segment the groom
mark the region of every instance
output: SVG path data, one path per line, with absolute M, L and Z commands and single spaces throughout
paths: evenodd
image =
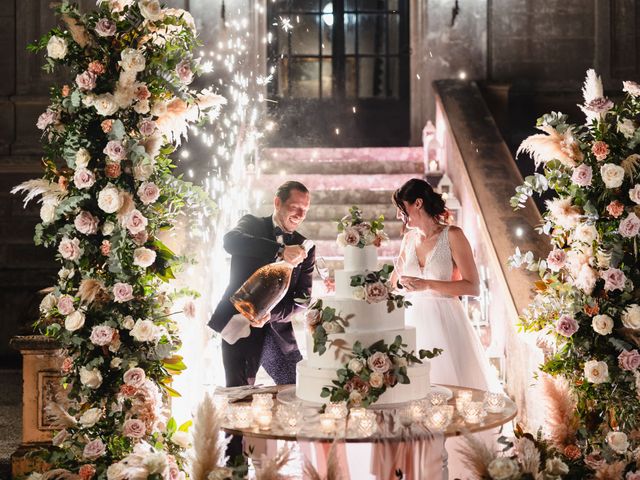
M 296 231 L 305 218 L 310 205 L 310 192 L 301 182 L 289 181 L 278 187 L 274 200 L 274 215 L 260 218 L 249 214 L 242 217 L 236 227 L 224 235 L 224 248 L 231 256 L 230 282 L 208 325 L 223 335 L 222 351 L 227 387 L 254 384 L 257 371 L 261 364 L 276 384 L 294 384 L 296 379 L 295 366 L 302 358 L 298 348 L 291 323 L 292 315 L 301 308 L 294 300 L 311 295 L 312 277 L 315 264 L 315 246 L 307 254 L 301 245 L 306 238 Z M 278 260 L 284 260 L 295 265 L 287 293 L 268 315 L 252 324 L 248 336 L 236 340 L 227 334 L 234 325 L 242 325 L 246 320 L 238 312 L 229 300 L 236 291 L 258 268 Z

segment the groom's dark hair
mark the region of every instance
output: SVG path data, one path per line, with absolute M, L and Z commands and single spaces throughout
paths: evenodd
M 276 192 L 276 195 L 283 203 L 287 201 L 291 195 L 291 192 L 295 190 L 304 193 L 309 193 L 309 191 L 305 185 L 300 182 L 296 181 L 288 181 L 283 184 L 279 186 Z

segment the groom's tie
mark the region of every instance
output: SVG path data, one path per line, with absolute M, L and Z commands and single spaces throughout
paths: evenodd
M 293 234 L 284 232 L 281 227 L 277 226 L 274 229 L 274 234 L 277 240 L 281 238 L 283 244 L 287 245 L 291 244 L 291 242 L 293 238 Z

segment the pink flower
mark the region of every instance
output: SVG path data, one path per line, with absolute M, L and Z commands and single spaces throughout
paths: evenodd
M 111 245 L 109 240 L 103 240 L 100 247 L 101 254 L 105 256 L 109 256 L 111 248 Z
M 628 238 L 636 237 L 640 231 L 640 220 L 634 212 L 632 212 L 624 219 L 620 222 L 618 230 L 621 236 Z
M 190 319 L 194 319 L 196 315 L 196 306 L 194 301 L 192 300 L 187 300 L 184 304 L 183 308 L 183 312 L 186 317 Z
M 115 302 L 119 303 L 123 303 L 133 299 L 133 287 L 126 283 L 117 282 L 113 287 L 113 291 Z
M 76 76 L 75 81 L 79 88 L 84 91 L 90 91 L 95 88 L 96 84 L 97 77 L 95 73 L 88 71 L 84 72 Z
M 592 146 L 591 151 L 596 157 L 597 161 L 603 161 L 608 156 L 609 152 L 609 147 L 605 142 L 601 141 L 596 141 Z
M 612 109 L 614 105 L 612 101 L 604 97 L 600 97 L 592 100 L 585 105 L 585 108 L 590 111 L 598 114 L 605 113 Z
M 81 211 L 76 217 L 74 221 L 74 225 L 77 230 L 81 233 L 87 235 L 92 235 L 97 233 L 98 229 L 98 225 L 99 219 L 87 211 Z
M 374 283 L 369 283 L 365 285 L 365 300 L 369 303 L 376 303 L 381 302 L 386 300 L 388 296 L 388 291 L 386 287 L 382 282 L 379 281 Z
M 606 207 L 607 211 L 612 217 L 617 218 L 623 214 L 624 210 L 624 205 L 620 202 L 618 200 L 614 200 Z
M 360 235 L 358 231 L 358 230 L 353 227 L 347 227 L 344 231 L 344 238 L 346 245 L 353 246 L 359 245 L 358 244 L 360 240 Z
M 609 268 L 600 274 L 605 281 L 604 289 L 607 291 L 620 290 L 624 290 L 626 280 L 626 276 L 621 270 L 614 268 Z
M 97 60 L 93 60 L 95 61 L 90 62 L 88 66 L 88 71 L 89 71 L 97 75 L 100 75 L 104 73 L 106 69 L 104 65 L 99 61 Z
M 115 331 L 112 327 L 107 326 L 103 325 L 93 326 L 90 337 L 90 341 L 95 345 L 100 346 L 105 346 L 110 344 L 113 339 Z
M 63 374 L 67 374 L 71 372 L 73 368 L 73 358 L 69 357 L 65 357 L 62 364 L 61 369 L 61 370 Z
M 143 247 L 139 247 L 134 250 L 133 263 L 134 265 L 146 268 L 150 266 L 155 262 L 156 258 L 156 253 L 154 250 Z
M 140 199 L 144 205 L 148 205 L 155 202 L 159 198 L 160 192 L 159 188 L 155 183 L 151 182 L 145 182 L 140 185 L 137 192 Z
M 382 373 L 387 372 L 391 366 L 391 362 L 389 358 L 385 353 L 381 352 L 376 352 L 367 359 L 368 366 L 375 372 Z
M 640 480 L 640 470 L 637 470 L 633 472 L 628 472 L 626 475 L 625 480 Z
M 45 130 L 48 126 L 56 122 L 58 118 L 58 114 L 48 108 L 45 112 L 40 115 L 38 119 L 36 124 L 37 128 L 41 130 Z
M 121 168 L 119 163 L 113 162 L 107 162 L 105 168 L 105 177 L 113 179 L 118 178 L 121 174 Z
M 93 173 L 89 170 L 85 168 L 79 168 L 75 173 L 73 179 L 74 183 L 78 189 L 85 189 L 89 188 L 94 185 L 95 181 L 95 177 Z
M 144 370 L 139 367 L 131 368 L 124 373 L 123 378 L 125 384 L 138 388 L 143 386 L 146 379 L 146 375 Z
M 78 474 L 80 476 L 81 480 L 91 480 L 95 474 L 96 473 L 96 469 L 93 465 L 89 464 L 85 464 L 80 467 Z
M 181 478 L 185 478 L 180 474 L 182 473 L 179 468 L 177 464 L 173 455 L 167 455 L 169 470 L 169 480 L 180 480 Z
M 594 470 L 603 466 L 606 464 L 606 460 L 603 457 L 599 451 L 595 451 L 585 457 L 585 464 Z
M 634 203 L 639 204 L 640 204 L 640 184 L 636 184 L 633 188 L 629 190 L 629 197 Z
M 59 297 L 57 305 L 58 311 L 63 315 L 69 315 L 75 311 L 74 302 L 73 297 L 65 294 Z
M 562 249 L 555 249 L 548 253 L 547 262 L 548 266 L 550 270 L 554 272 L 558 272 L 564 265 L 566 260 L 566 252 Z
M 107 119 L 101 122 L 101 129 L 102 129 L 104 133 L 108 133 L 112 130 L 113 120 L 109 119 Z
M 96 33 L 101 37 L 109 37 L 115 35 L 116 31 L 116 23 L 106 18 L 101 18 L 96 24 L 95 29 Z
M 193 72 L 192 72 L 189 60 L 184 59 L 176 67 L 176 72 L 181 82 L 186 85 L 191 83 L 193 79 Z
M 148 88 L 145 84 L 142 84 L 138 86 L 137 87 L 134 94 L 137 100 L 144 101 L 144 100 L 148 100 L 151 96 L 151 94 Z
M 71 239 L 67 237 L 63 237 L 58 248 L 58 250 L 62 257 L 67 260 L 74 261 L 79 259 L 83 252 L 81 248 L 79 239 L 75 238 Z
M 579 328 L 578 324 L 574 318 L 568 315 L 562 315 L 558 320 L 556 324 L 556 332 L 559 334 L 568 338 L 572 336 Z
M 144 437 L 146 432 L 146 428 L 144 423 L 140 420 L 136 419 L 130 419 L 125 422 L 123 428 L 123 435 L 126 437 L 135 438 L 139 439 Z
M 144 231 L 145 231 L 148 221 L 142 214 L 141 212 L 134 208 L 127 216 L 125 222 L 125 226 L 131 234 L 135 235 Z
M 574 169 L 571 179 L 574 183 L 582 187 L 586 187 L 591 185 L 592 179 L 592 168 L 588 165 L 582 164 Z
M 126 150 L 121 141 L 115 140 L 110 140 L 107 144 L 103 151 L 112 161 L 116 162 L 120 162 L 126 158 Z
M 94 460 L 102 456 L 106 453 L 106 448 L 101 439 L 94 439 L 86 444 L 83 451 L 83 457 L 90 460 Z
M 148 238 L 148 234 L 145 229 L 145 231 L 140 232 L 132 236 L 132 238 L 135 244 L 139 246 L 142 246 L 147 242 Z
M 624 370 L 631 371 L 637 370 L 640 366 L 640 354 L 637 349 L 632 350 L 623 350 L 623 352 L 619 354 L 618 359 L 619 366 Z
M 146 137 L 153 135 L 157 128 L 155 121 L 147 118 L 139 122 L 138 127 L 142 135 Z

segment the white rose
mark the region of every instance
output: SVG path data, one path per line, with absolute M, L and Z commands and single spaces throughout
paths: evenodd
M 40 210 L 40 217 L 45 224 L 51 223 L 55 218 L 56 204 L 52 202 L 44 202 Z
M 640 184 L 636 184 L 633 188 L 629 190 L 629 197 L 634 203 L 639 204 L 640 204 Z
M 333 321 L 329 321 L 331 322 L 326 322 L 322 325 L 327 334 L 332 334 L 339 333 L 343 330 L 342 329 L 338 323 Z
M 90 154 L 87 149 L 83 148 L 82 148 L 77 151 L 77 152 L 75 156 L 75 160 L 76 168 L 87 168 L 90 160 L 91 160 Z
M 592 327 L 595 332 L 601 335 L 608 335 L 612 333 L 614 323 L 612 318 L 605 314 L 593 316 L 592 323 Z
M 489 463 L 487 470 L 492 480 L 508 480 L 516 477 L 519 473 L 519 469 L 515 461 L 509 458 L 503 457 L 498 457 Z
M 172 436 L 171 435 L 171 440 L 176 444 L 185 449 L 189 448 L 190 444 L 190 440 L 188 432 L 186 432 L 178 430 L 179 431 L 174 432 Z
M 624 454 L 627 450 L 629 446 L 627 435 L 623 432 L 616 431 L 612 431 L 607 434 L 606 439 L 607 444 L 618 454 Z
M 156 256 L 156 252 L 150 249 L 142 247 L 134 249 L 134 255 L 133 264 L 145 268 L 149 267 L 155 262 Z
M 600 172 L 602 179 L 605 184 L 606 188 L 617 188 L 621 186 L 624 178 L 624 169 L 620 166 L 610 163 L 606 163 L 600 168 Z
M 347 368 L 357 374 L 362 370 L 364 365 L 362 361 L 356 358 L 352 358 L 348 363 Z
M 341 247 L 346 247 L 347 245 L 344 232 L 343 232 L 339 234 L 338 235 L 336 239 L 337 244 Z
M 122 325 L 124 329 L 130 330 L 134 327 L 135 323 L 134 318 L 130 316 L 126 316 L 123 318 Z
M 114 463 L 110 465 L 107 469 L 107 480 L 124 480 L 127 478 L 130 467 L 119 462 L 118 463 Z
M 630 139 L 634 136 L 636 128 L 633 121 L 629 119 L 625 119 L 618 123 L 618 131 L 623 134 L 625 138 Z
M 120 209 L 122 205 L 122 200 L 118 188 L 110 184 L 98 193 L 98 205 L 100 209 L 107 213 L 115 213 Z
M 350 401 L 352 405 L 360 405 L 362 401 L 362 395 L 359 391 L 355 390 L 352 390 L 349 395 L 349 401 Z
M 357 286 L 352 289 L 352 297 L 355 299 L 360 300 L 364 300 L 366 295 L 365 288 L 364 286 Z
M 80 241 L 76 238 L 71 239 L 67 237 L 63 237 L 58 248 L 60 254 L 65 260 L 75 261 L 79 259 L 83 252 L 83 250 L 80 246 Z
M 151 182 L 145 182 L 140 185 L 137 191 L 138 196 L 144 205 L 148 205 L 155 202 L 159 198 L 160 194 L 160 189 L 155 183 Z
M 83 413 L 79 420 L 80 423 L 85 427 L 91 427 L 95 425 L 100 419 L 102 415 L 102 410 L 99 408 L 91 408 Z
M 68 49 L 67 41 L 63 38 L 53 35 L 49 40 L 47 44 L 47 53 L 50 58 L 57 59 L 62 59 L 66 57 Z
M 118 108 L 117 104 L 113 95 L 109 93 L 104 93 L 106 94 L 99 95 L 94 98 L 92 102 L 92 106 L 96 109 L 97 113 L 102 116 L 108 116 L 112 115 L 117 112 Z
M 115 224 L 114 223 L 110 221 L 106 221 L 103 225 L 101 229 L 102 234 L 105 236 L 110 236 L 113 232 L 115 228 Z
M 141 162 L 134 166 L 133 172 L 135 180 L 140 181 L 147 181 L 154 172 L 154 165 L 148 162 Z
M 39 308 L 42 313 L 46 313 L 48 312 L 57 305 L 57 300 L 56 296 L 52 293 L 48 293 L 42 300 L 40 304 Z
M 632 304 L 627 306 L 622 314 L 622 324 L 627 328 L 639 330 L 640 328 L 640 306 L 637 304 Z
M 598 237 L 598 233 L 596 228 L 592 225 L 581 223 L 575 229 L 572 236 L 574 242 L 575 241 L 582 242 L 588 244 L 592 244 Z
M 608 382 L 609 378 L 608 365 L 602 361 L 590 360 L 585 363 L 584 371 L 585 379 L 589 382 L 595 384 L 599 384 Z
M 74 269 L 70 269 L 63 267 L 59 270 L 58 274 L 59 278 L 63 280 L 67 280 L 73 278 L 73 277 L 75 273 Z
M 126 71 L 135 72 L 140 72 L 144 71 L 146 65 L 146 61 L 144 55 L 141 51 L 130 48 L 126 48 L 121 53 L 121 61 L 119 61 L 119 65 Z
M 96 367 L 90 370 L 85 367 L 80 367 L 80 378 L 81 384 L 89 388 L 95 389 L 99 387 L 102 383 L 102 376 L 100 372 Z
M 156 0 L 139 0 L 139 6 L 141 13 L 144 17 L 150 21 L 154 22 L 160 20 L 164 17 L 164 13 L 158 1 Z
M 555 457 L 546 460 L 545 469 L 545 474 L 555 476 L 558 478 L 569 473 L 569 468 L 559 457 Z M 544 478 L 549 478 L 548 476 Z
M 152 321 L 148 320 L 144 320 L 138 319 L 131 330 L 130 334 L 136 341 L 141 342 L 148 342 L 155 341 L 158 334 L 158 330 L 156 326 Z
M 85 321 L 85 316 L 83 312 L 76 310 L 76 311 L 67 316 L 65 320 L 65 328 L 69 331 L 75 331 L 79 329 L 84 325 Z
M 149 101 L 147 100 L 140 100 L 134 104 L 133 108 L 136 113 L 143 115 L 149 113 L 150 109 Z
M 381 388 L 384 384 L 384 377 L 382 373 L 375 371 L 370 374 L 369 380 L 369 384 L 374 388 Z

